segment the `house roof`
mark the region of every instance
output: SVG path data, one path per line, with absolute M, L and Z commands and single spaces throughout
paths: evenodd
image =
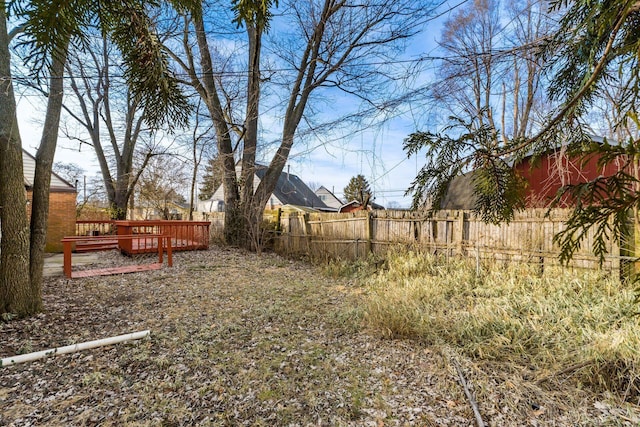
M 507 163 L 511 166 L 515 166 L 519 163 L 536 155 L 547 155 L 557 153 L 564 148 L 562 145 L 559 145 L 554 147 L 549 147 L 541 152 L 537 151 L 533 149 L 528 150 L 520 159 L 511 158 Z M 601 145 L 605 145 L 605 137 L 600 136 L 596 135 L 588 135 L 591 141 Z M 606 141 L 609 145 L 615 146 L 621 143 L 617 141 L 611 140 L 607 138 Z
M 334 193 L 323 186 L 320 186 L 314 193 L 330 208 L 337 210 L 344 204 Z
M 29 153 L 23 149 L 22 151 L 23 155 L 23 169 L 24 183 L 26 188 L 31 189 L 33 186 L 35 174 L 36 159 Z M 51 176 L 50 191 L 55 192 L 73 192 L 77 191 L 75 187 L 52 171 Z
M 474 189 L 472 172 L 471 172 L 454 177 L 450 183 L 446 193 L 440 205 L 440 209 L 449 210 L 470 210 L 474 208 L 477 197 Z
M 355 200 L 353 200 L 345 204 L 340 207 L 339 212 L 343 211 L 342 210 L 351 206 L 358 207 L 362 205 L 359 201 Z M 368 205 L 371 209 L 378 210 L 385 210 L 384 206 L 383 206 L 369 200 Z
M 293 174 L 282 172 L 279 178 L 273 193 L 281 202 L 284 205 L 288 205 L 303 206 L 315 208 L 328 208 L 313 191 L 297 176 Z M 268 168 L 263 165 L 256 164 L 256 175 L 261 181 L 264 177 Z

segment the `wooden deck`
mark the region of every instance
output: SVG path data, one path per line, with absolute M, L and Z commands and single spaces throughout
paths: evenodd
M 73 278 L 127 273 L 161 269 L 163 252 L 166 251 L 168 256 L 168 266 L 172 266 L 172 251 L 181 250 L 202 250 L 208 248 L 209 240 L 209 221 L 167 221 L 163 220 L 123 221 L 106 220 L 104 221 L 76 221 L 76 236 L 66 237 L 62 240 L 64 252 L 64 261 L 63 270 L 66 277 Z M 157 263 L 101 269 L 73 271 L 71 262 L 72 252 L 81 253 L 110 250 L 117 249 L 122 253 L 129 255 L 148 253 L 158 253 L 159 258 Z
M 142 221 L 116 221 L 117 235 L 156 234 L 161 234 L 170 237 L 171 241 L 171 246 L 173 251 L 189 250 L 204 250 L 208 249 L 209 237 L 209 222 L 193 221 L 151 220 L 146 220 Z M 131 240 L 119 241 L 118 246 L 122 252 L 130 255 L 140 253 L 155 252 L 154 239 L 143 240 L 139 239 L 137 240 Z
M 118 239 L 103 239 L 105 240 L 90 241 L 92 240 L 80 241 L 76 242 L 75 247 L 75 252 L 81 253 L 82 252 L 89 252 L 110 250 L 114 249 L 118 249 Z
M 135 220 L 83 221 L 77 220 L 76 225 L 76 237 L 102 237 L 104 241 L 75 241 L 75 252 L 85 252 L 107 250 L 117 248 L 122 252 L 129 255 L 141 253 L 149 253 L 158 251 L 155 239 L 118 239 L 118 236 L 145 235 L 156 235 L 160 234 L 171 238 L 171 246 L 173 251 L 190 250 L 208 250 L 209 238 L 209 230 L 210 222 L 206 221 L 143 220 Z
M 93 247 L 93 250 L 104 250 L 113 249 L 110 245 L 103 242 L 113 242 L 114 236 L 72 236 L 63 238 L 62 241 L 64 253 L 63 272 L 66 277 L 73 278 L 97 276 L 128 273 L 143 271 L 156 270 L 162 267 L 163 263 L 163 254 L 165 250 L 167 251 L 168 266 L 172 267 L 172 256 L 171 237 L 160 234 L 143 234 L 141 235 L 118 235 L 116 239 L 118 246 L 124 241 L 131 242 L 149 241 L 151 240 L 155 241 L 154 249 L 153 251 L 158 253 L 158 262 L 120 267 L 78 271 L 73 273 L 72 268 L 72 245 L 83 244 L 87 247 Z M 101 247 L 105 249 L 96 249 Z M 163 244 L 166 240 L 167 244 Z

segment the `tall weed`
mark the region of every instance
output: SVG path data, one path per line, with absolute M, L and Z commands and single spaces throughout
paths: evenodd
M 455 348 L 474 359 L 522 364 L 541 372 L 571 372 L 573 367 L 581 367 L 577 380 L 602 390 L 618 392 L 627 399 L 640 397 L 640 324 L 632 285 L 626 285 L 600 272 L 574 272 L 561 268 L 547 269 L 541 278 L 535 268 L 520 264 L 503 267 L 483 265 L 481 271 L 477 271 L 475 263 L 460 259 L 443 259 L 424 253 L 400 250 L 389 253 L 386 261 L 387 269 L 367 279 L 363 318 L 367 327 L 389 338 L 415 338 L 430 344 L 444 344 Z

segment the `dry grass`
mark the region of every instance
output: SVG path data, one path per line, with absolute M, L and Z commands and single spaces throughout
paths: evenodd
M 464 404 L 452 409 L 442 402 L 453 399 L 446 388 L 432 383 L 430 375 L 442 362 L 417 343 L 390 342 L 359 333 L 347 303 L 355 289 L 347 280 L 325 278 L 318 269 L 271 254 L 259 255 L 214 247 L 210 251 L 174 254 L 174 268 L 152 272 L 76 280 L 52 279 L 44 283 L 45 313 L 29 319 L 0 324 L 0 353 L 2 357 L 146 329 L 152 330 L 149 339 L 105 347 L 0 369 L 0 425 L 17 426 L 41 425 L 226 426 L 248 425 L 255 426 L 317 425 L 325 426 L 398 425 L 461 425 L 472 418 Z M 115 254 L 104 254 L 105 262 L 131 262 Z
M 577 273 L 561 269 L 546 271 L 541 278 L 535 270 L 524 265 L 514 265 L 504 268 L 485 266 L 478 272 L 474 264 L 458 259 L 448 261 L 414 251 L 400 251 L 388 254 L 386 269 L 367 280 L 363 314 L 367 327 L 384 337 L 417 339 L 429 345 L 452 349 L 467 357 L 478 369 L 495 370 L 494 381 L 506 381 L 500 371 L 517 372 L 521 388 L 531 387 L 535 393 L 577 390 L 563 405 L 579 404 L 587 396 L 609 395 L 616 402 L 640 403 L 640 320 L 636 313 L 633 287 L 596 272 Z
M 45 312 L 30 319 L 0 323 L 0 357 L 149 329 L 152 336 L 140 341 L 44 359 L 32 363 L 0 368 L 0 425 L 17 426 L 103 426 L 120 425 L 143 426 L 470 426 L 474 418 L 450 359 L 459 360 L 489 426 L 540 425 L 638 425 L 638 412 L 614 399 L 608 399 L 568 380 L 593 368 L 592 364 L 545 380 L 545 358 L 536 359 L 537 366 L 522 363 L 522 358 L 472 358 L 482 341 L 469 346 L 443 346 L 440 340 L 397 339 L 400 331 L 370 334 L 362 325 L 364 317 L 371 323 L 373 312 L 362 308 L 384 285 L 381 275 L 367 289 L 360 281 L 382 267 L 381 263 L 340 264 L 329 278 L 320 269 L 271 254 L 259 255 L 215 247 L 207 251 L 175 254 L 174 268 L 137 274 L 72 280 L 50 279 L 44 285 Z M 390 272 L 411 281 L 429 270 L 439 283 L 448 275 L 459 274 L 456 268 L 433 264 L 410 266 L 423 260 L 417 258 L 405 268 L 389 263 Z M 104 263 L 130 262 L 115 254 L 104 254 Z M 406 329 L 402 336 L 417 337 L 419 332 Z M 469 302 L 475 285 L 468 284 L 466 293 Z M 450 326 L 440 325 L 444 335 Z M 612 283 L 611 294 L 619 292 Z M 446 304 L 433 310 L 445 310 Z

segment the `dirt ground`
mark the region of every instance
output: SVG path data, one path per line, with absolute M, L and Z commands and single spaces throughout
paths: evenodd
M 417 342 L 383 340 L 360 329 L 357 302 L 363 288 L 347 279 L 329 279 L 317 268 L 271 254 L 258 255 L 217 247 L 205 251 L 174 254 L 174 267 L 152 272 L 71 280 L 50 276 L 44 283 L 45 311 L 34 318 L 0 323 L 0 358 L 149 329 L 149 338 L 0 368 L 0 426 L 79 425 L 185 426 L 189 425 L 366 426 L 407 425 L 428 426 L 476 426 L 475 416 L 448 356 Z M 599 401 L 586 400 L 581 408 L 566 408 L 559 402 L 516 401 L 502 392 L 491 394 L 480 393 L 479 409 L 487 425 L 635 425 L 627 412 Z M 131 262 L 114 251 L 100 257 L 101 266 Z M 468 375 L 472 393 L 475 374 Z M 460 359 L 463 373 L 468 366 L 464 359 Z M 504 386 L 496 383 L 496 390 L 505 390 Z

